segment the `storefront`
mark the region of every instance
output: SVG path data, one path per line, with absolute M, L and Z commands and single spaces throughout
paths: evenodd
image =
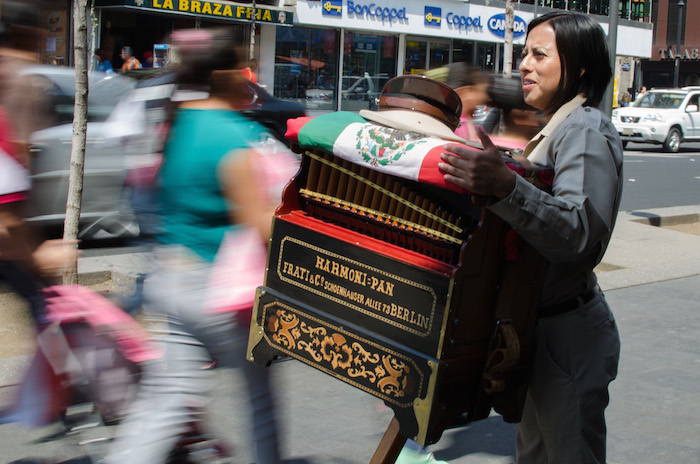
M 202 28 L 233 25 L 237 36 L 237 41 L 246 57 L 252 41 L 256 53 L 255 58 L 259 59 L 259 51 L 264 45 L 261 41 L 261 32 L 267 27 L 287 26 L 290 30 L 293 23 L 293 10 L 262 4 L 270 2 L 238 3 L 221 0 L 94 0 L 98 24 L 96 47 L 106 51 L 115 69 L 121 66 L 120 50 L 125 46 L 132 47 L 135 57 L 147 64 L 147 57 L 154 57 L 155 66 L 163 67 L 167 65 L 167 45 L 168 37 L 173 30 L 191 28 Z
M 72 48 L 71 43 L 71 0 L 25 0 L 32 8 L 35 13 L 32 18 L 25 18 L 37 26 L 41 31 L 40 36 L 35 46 L 38 56 L 39 62 L 43 64 L 66 65 L 71 63 L 70 51 Z M 0 0 L 0 15 L 8 15 L 11 8 L 3 8 L 3 1 Z M 3 20 L 8 19 L 3 16 Z
M 669 49 L 665 48 L 655 47 L 656 55 L 650 60 L 642 61 L 643 84 L 649 88 L 656 87 L 673 87 L 674 83 L 674 75 L 676 71 L 676 64 L 678 67 L 678 84 L 680 87 L 687 86 L 700 86 L 700 49 L 691 47 L 693 46 L 682 46 L 680 55 L 676 56 L 675 52 L 675 48 Z
M 408 0 L 380 0 L 375 2 L 359 0 L 297 0 L 293 29 L 276 30 L 274 57 L 274 82 L 267 83 L 277 97 L 299 100 L 310 110 L 328 111 L 337 109 L 353 111 L 370 107 L 386 81 L 399 74 L 418 73 L 460 61 L 493 73 L 501 73 L 503 65 L 503 45 L 505 34 L 505 16 L 504 9 L 455 0 L 430 1 Z M 622 25 L 618 28 L 618 54 L 635 57 L 648 57 L 651 50 L 651 29 L 639 23 L 641 27 Z M 532 5 L 518 4 L 514 26 L 514 54 L 517 58 L 524 43 L 527 24 L 533 17 Z M 607 24 L 601 24 L 606 31 Z

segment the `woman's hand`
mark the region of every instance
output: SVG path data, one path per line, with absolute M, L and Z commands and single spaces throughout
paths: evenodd
M 457 145 L 447 145 L 443 147 L 448 153 L 442 153 L 441 157 L 444 162 L 438 165 L 444 176 L 445 180 L 465 189 L 474 194 L 494 196 L 499 199 L 505 198 L 512 192 L 515 186 L 515 174 L 504 162 L 501 155 L 482 128 L 478 126 L 477 133 L 484 147 L 484 150 L 476 150 Z
M 48 279 L 52 279 L 61 275 L 65 268 L 78 259 L 78 254 L 77 241 L 71 240 L 55 239 L 45 241 L 33 252 L 32 257 L 34 268 L 39 275 Z

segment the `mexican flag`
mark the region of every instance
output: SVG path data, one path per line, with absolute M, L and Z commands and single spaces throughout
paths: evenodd
M 329 152 L 352 163 L 395 176 L 426 183 L 462 193 L 463 189 L 445 181 L 438 167 L 444 144 L 456 144 L 457 142 L 391 128 L 367 121 L 356 113 L 339 111 L 314 117 L 297 118 L 288 121 L 287 139 L 297 140 L 301 148 L 316 148 Z

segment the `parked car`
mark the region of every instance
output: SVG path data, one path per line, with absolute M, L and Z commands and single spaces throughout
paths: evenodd
M 89 74 L 88 121 L 79 238 L 84 239 L 108 238 L 130 236 L 138 234 L 138 228 L 122 193 L 123 182 L 126 174 L 123 152 L 119 147 L 106 145 L 105 141 L 107 137 L 105 121 L 119 100 L 134 88 L 136 82 L 123 76 L 92 72 Z M 24 69 L 22 73 L 40 82 L 49 101 L 49 120 L 51 125 L 35 132 L 30 138 L 32 192 L 30 197 L 29 220 L 49 228 L 62 229 L 65 216 L 70 167 L 75 87 L 75 72 L 74 68 L 51 66 L 35 66 Z
M 305 109 L 303 105 L 295 101 L 289 101 L 277 98 L 268 93 L 262 86 L 248 81 L 245 90 L 246 94 L 244 98 L 240 112 L 247 117 L 267 127 L 275 137 L 288 145 L 288 141 L 284 137 L 286 130 L 286 123 L 288 119 L 305 116 Z M 165 90 L 157 91 L 150 90 L 148 93 L 153 96 L 153 100 L 159 100 L 164 96 L 168 96 L 175 91 L 174 81 L 176 73 L 166 70 L 155 73 L 151 71 L 146 74 L 138 74 L 138 72 L 130 72 L 128 76 L 138 79 L 137 89 L 152 89 L 159 88 Z M 157 106 L 160 104 L 151 102 L 147 106 Z
M 277 98 L 268 93 L 265 89 L 256 84 L 249 82 L 247 86 L 247 97 L 240 112 L 247 117 L 267 127 L 272 133 L 276 137 L 287 145 L 289 143 L 284 137 L 286 130 L 286 124 L 289 119 L 305 116 L 305 107 L 300 103 L 293 101 L 288 101 Z
M 132 237 L 141 233 L 139 221 L 135 214 L 130 200 L 131 188 L 124 185 L 127 177 L 133 181 L 135 168 L 143 165 L 144 159 L 135 155 L 142 154 L 151 162 L 153 153 L 164 134 L 161 129 L 167 113 L 166 106 L 174 87 L 174 73 L 162 72 L 141 75 L 142 79 L 135 79 L 133 75 L 90 73 L 89 82 L 87 138 L 84 181 L 79 236 L 82 240 Z M 70 162 L 75 86 L 75 69 L 66 67 L 37 66 L 25 69 L 24 73 L 41 80 L 51 103 L 51 125 L 32 134 L 32 193 L 28 220 L 50 228 L 62 227 L 65 217 Z M 242 113 L 268 127 L 274 136 L 284 141 L 287 119 L 306 115 L 302 105 L 274 98 L 261 87 L 251 82 L 247 86 L 248 93 Z M 114 117 L 117 110 L 126 111 L 132 127 L 126 127 Z M 141 113 L 126 103 L 141 102 L 147 111 Z M 138 132 L 145 133 L 147 137 L 135 137 Z
M 662 144 L 665 151 L 674 153 L 679 151 L 681 143 L 687 141 L 700 141 L 700 87 L 685 87 L 670 89 L 653 89 L 643 94 L 631 106 L 614 109 L 612 113 L 612 120 L 625 146 L 629 142 L 636 142 Z

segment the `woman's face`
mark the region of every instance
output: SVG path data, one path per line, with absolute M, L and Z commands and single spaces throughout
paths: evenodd
M 534 107 L 541 110 L 546 109 L 553 97 L 558 87 L 562 77 L 560 60 L 556 43 L 555 31 L 549 23 L 542 23 L 529 32 L 523 52 L 523 58 L 519 67 L 524 95 L 525 102 Z

